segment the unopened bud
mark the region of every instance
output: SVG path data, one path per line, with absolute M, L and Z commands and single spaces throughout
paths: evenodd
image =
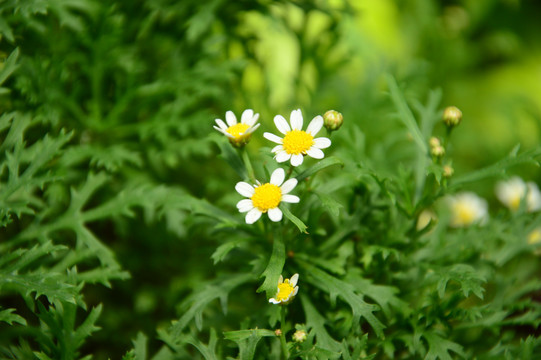
M 282 330 L 280 329 L 276 329 L 274 332 L 276 336 L 281 336 L 282 334 Z
M 307 336 L 306 331 L 302 330 L 297 330 L 292 336 L 294 341 L 297 342 L 303 342 L 306 340 Z
M 444 109 L 443 118 L 444 123 L 449 127 L 451 128 L 456 126 L 460 124 L 462 117 L 462 113 L 457 107 L 453 106 L 449 106 Z
M 439 139 L 435 137 L 431 137 L 429 140 L 429 144 L 431 148 L 438 147 L 436 146 L 441 146 L 440 140 Z
M 439 139 L 435 137 L 431 137 L 429 140 L 430 152 L 433 156 L 437 157 L 441 157 L 445 154 L 445 150 L 441 143 Z
M 454 173 L 454 169 L 449 165 L 444 165 L 443 170 L 443 176 L 446 178 L 450 178 Z
M 323 116 L 324 121 L 324 125 L 328 131 L 334 131 L 339 129 L 343 123 L 343 116 L 341 113 L 334 110 L 328 110 Z

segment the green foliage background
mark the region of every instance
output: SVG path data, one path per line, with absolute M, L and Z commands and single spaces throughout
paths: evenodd
M 534 359 L 541 355 L 539 256 L 525 239 L 541 222 L 541 216 L 521 210 L 511 214 L 495 201 L 493 186 L 497 180 L 514 173 L 540 184 L 541 94 L 541 5 L 527 0 L 288 1 L 164 0 L 103 1 L 85 0 L 5 0 L 0 6 L 0 356 L 9 359 L 115 359 L 280 358 L 280 343 L 273 331 L 281 326 L 286 332 L 291 358 L 393 359 L 421 358 Z M 258 178 L 264 179 L 275 166 L 262 131 L 275 132 L 272 117 L 301 107 L 306 121 L 332 108 L 343 112 L 345 121 L 321 163 L 309 158 L 293 175 L 302 181 L 297 190 L 302 202 L 290 209 L 308 230 L 305 234 L 285 218 L 282 225 L 247 226 L 235 206 L 240 197 L 233 189 L 245 170 L 237 154 L 211 126 L 230 109 L 239 116 L 246 107 L 259 112 L 261 125 L 248 147 Z M 449 230 L 447 212 L 438 199 L 463 189 L 475 191 L 489 200 L 492 218 L 485 226 Z M 456 173 L 449 181 L 441 178 L 441 164 L 431 162 L 425 145 L 432 133 L 443 137 L 442 108 L 457 105 L 464 113 L 463 123 L 452 133 L 447 150 Z M 287 324 L 279 325 L 279 308 L 267 304 L 280 274 L 287 276 L 299 272 L 299 295 L 288 308 Z M 426 208 L 437 209 L 440 219 L 423 232 L 416 229 L 417 217 Z M 295 327 L 308 331 L 308 339 L 300 345 L 290 341 Z

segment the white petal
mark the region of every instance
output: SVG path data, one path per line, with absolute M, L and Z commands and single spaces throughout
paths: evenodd
M 290 117 L 291 126 L 293 130 L 302 130 L 303 123 L 303 119 L 301 110 L 297 109 L 292 111 Z
M 285 177 L 285 171 L 281 168 L 276 168 L 271 175 L 270 183 L 277 186 L 281 186 L 284 181 Z
M 319 116 L 314 117 L 307 127 L 306 132 L 314 136 L 319 132 L 322 127 L 324 122 L 322 116 L 318 115 Z
M 259 113 L 255 113 L 257 114 L 254 114 L 251 118 L 246 121 L 246 124 L 250 126 L 252 126 L 258 121 L 259 117 Z
M 276 208 L 270 209 L 268 211 L 268 215 L 271 221 L 276 222 L 278 222 L 282 220 L 282 212 L 277 206 Z
M 283 147 L 282 145 L 278 145 L 273 148 L 271 150 L 272 153 L 276 153 L 279 152 L 284 151 Z
M 291 165 L 296 167 L 297 166 L 301 165 L 303 161 L 303 155 L 301 154 L 292 154 L 291 157 Z
M 245 110 L 244 110 L 241 116 L 241 123 L 250 125 L 248 124 L 248 120 L 249 122 L 253 116 L 253 110 L 251 109 L 247 109 Z
M 283 142 L 282 138 L 278 137 L 278 136 L 268 132 L 265 132 L 263 135 L 266 139 L 276 143 L 278 144 L 282 144 Z
M 314 145 L 316 148 L 323 149 L 327 148 L 331 146 L 331 140 L 327 138 L 323 137 L 319 137 L 321 138 L 315 138 L 314 141 Z
M 248 212 L 245 217 L 245 220 L 247 224 L 252 224 L 254 223 L 261 217 L 262 213 L 259 209 L 255 208 L 254 208 Z
M 290 295 L 290 297 L 295 296 L 297 295 L 299 287 L 297 285 L 294 289 L 293 293 Z
M 256 124 L 256 125 L 251 127 L 246 130 L 244 134 L 250 134 L 254 132 L 260 125 L 261 124 Z
M 298 181 L 296 178 L 291 178 L 284 182 L 280 188 L 282 193 L 283 194 L 287 194 L 297 185 Z
M 277 128 L 282 134 L 286 134 L 287 132 L 291 131 L 291 129 L 288 123 L 284 117 L 280 115 L 276 115 L 274 118 L 274 122 Z
M 281 200 L 282 202 L 291 203 L 298 203 L 300 202 L 300 198 L 298 196 L 289 194 L 283 194 Z
M 298 273 L 294 274 L 290 279 L 290 284 L 293 288 L 294 287 L 296 286 L 298 281 L 299 275 Z
M 243 196 L 250 198 L 254 195 L 255 191 L 254 187 L 251 185 L 245 182 L 238 182 L 235 187 L 236 191 Z
M 282 275 L 280 275 L 279 278 L 279 283 L 278 281 L 279 284 L 283 283 L 284 280 Z
M 281 163 L 287 161 L 291 158 L 291 154 L 286 153 L 288 152 L 282 151 L 276 154 L 275 158 L 278 163 Z
M 282 302 L 273 298 L 270 298 L 269 301 L 269 303 L 275 304 L 279 304 Z
M 229 126 L 233 126 L 233 125 L 237 124 L 237 120 L 236 117 L 232 111 L 227 111 L 226 114 L 226 121 Z
M 311 157 L 316 159 L 320 159 L 324 158 L 324 154 L 323 151 L 315 147 L 311 147 L 311 148 L 307 150 L 307 155 Z
M 223 130 L 220 128 L 216 126 L 213 126 L 214 128 L 215 129 L 221 133 L 229 138 L 234 138 L 234 136 L 227 132 L 228 131 Z
M 224 120 L 219 119 L 215 119 L 216 124 L 223 130 L 225 131 L 229 128 L 228 127 L 223 121 Z
M 236 206 L 241 213 L 250 211 L 251 210 L 254 208 L 253 203 L 251 199 L 243 199 L 238 202 Z

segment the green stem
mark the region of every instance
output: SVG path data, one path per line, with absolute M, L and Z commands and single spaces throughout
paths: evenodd
M 281 329 L 280 340 L 282 349 L 283 357 L 287 360 L 289 357 L 289 353 L 287 348 L 287 344 L 285 335 L 286 331 L 285 325 L 286 311 L 286 306 L 281 305 L 281 310 L 281 325 L 280 323 Z
M 254 171 L 248 154 L 245 148 L 246 147 L 244 147 L 240 149 L 242 159 L 245 165 L 246 169 L 248 173 L 248 176 L 253 185 L 254 183 L 255 185 L 256 181 Z

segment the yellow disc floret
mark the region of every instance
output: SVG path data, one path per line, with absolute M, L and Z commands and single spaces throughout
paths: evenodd
M 254 207 L 258 208 L 262 213 L 266 212 L 270 209 L 276 208 L 280 203 L 282 195 L 280 188 L 278 186 L 268 183 L 262 185 L 255 188 L 255 192 L 251 199 Z
M 288 278 L 284 282 L 279 284 L 278 287 L 278 292 L 276 296 L 276 300 L 279 301 L 283 301 L 288 299 L 294 290 L 294 288 L 290 283 Z
M 283 139 L 283 147 L 286 153 L 295 155 L 300 154 L 306 154 L 306 152 L 314 143 L 313 136 L 306 132 L 301 130 L 294 130 L 287 132 Z
M 458 224 L 467 225 L 471 224 L 475 219 L 475 217 L 476 213 L 474 208 L 468 204 L 464 204 L 460 203 L 455 205 L 455 208 L 456 220 L 455 220 Z
M 229 127 L 226 131 L 230 134 L 236 138 L 239 138 L 248 130 L 250 126 L 246 124 L 243 123 L 239 123 Z

